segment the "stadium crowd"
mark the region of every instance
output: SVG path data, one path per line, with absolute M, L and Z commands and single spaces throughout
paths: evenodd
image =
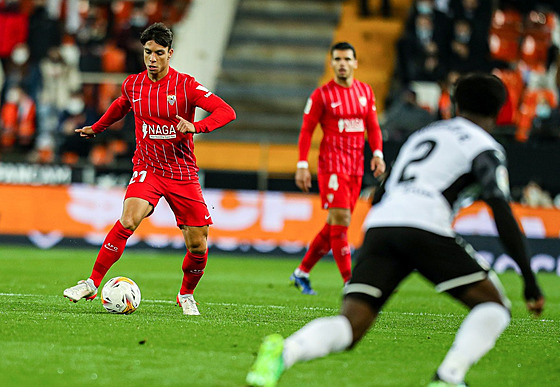
M 188 11 L 190 1 L 170 0 L 127 1 L 75 0 L 0 0 L 0 64 L 1 107 L 0 112 L 0 156 L 3 161 L 23 161 L 45 163 L 59 162 L 74 165 L 81 159 L 88 159 L 96 166 L 109 165 L 119 159 L 130 161 L 134 134 L 133 130 L 120 130 L 123 126 L 134 127 L 129 120 L 116 124 L 102 143 L 81 141 L 73 129 L 95 122 L 121 91 L 116 82 L 91 81 L 87 74 L 132 73 L 143 71 L 142 48 L 137 42 L 141 32 L 154 21 L 161 21 L 173 27 Z
M 103 76 L 136 73 L 144 69 L 138 38 L 141 31 L 155 20 L 174 26 L 188 11 L 190 1 L 168 0 L 125 1 L 83 0 L 0 0 L 0 89 L 0 161 L 76 164 L 86 161 L 96 166 L 109 166 L 129 162 L 134 146 L 133 119 L 129 117 L 111 127 L 99 142 L 81 141 L 73 129 L 94 123 L 120 93 L 119 85 L 123 79 L 104 81 Z M 524 142 L 558 141 L 560 137 L 560 111 L 558 105 L 560 27 L 556 2 L 508 0 L 413 0 L 397 49 L 397 55 L 392 86 L 380 121 L 385 140 L 401 142 L 414 130 L 434 120 L 453 117 L 450 88 L 460 74 L 477 70 L 495 73 L 505 82 L 508 92 L 508 99 L 498 118 L 500 140 Z

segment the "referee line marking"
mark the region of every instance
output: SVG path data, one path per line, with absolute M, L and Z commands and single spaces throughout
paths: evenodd
M 260 309 L 272 308 L 273 309 L 287 309 L 292 307 L 280 305 L 265 305 L 243 304 L 219 302 L 203 302 L 202 305 L 228 306 L 253 308 Z M 447 318 L 447 317 L 454 316 L 453 314 L 444 314 L 420 312 L 404 312 L 382 311 L 381 314 L 397 314 L 415 316 L 423 316 Z M 0 297 L 53 297 L 60 298 L 56 295 L 40 295 L 32 294 L 10 293 L 0 293 Z M 307 310 L 330 312 L 335 312 L 339 310 L 336 308 L 303 306 L 302 309 Z M 161 300 L 141 299 L 142 302 L 157 304 L 175 304 L 175 301 L 167 300 Z M 556 320 L 544 319 L 537 319 L 537 321 L 554 323 Z M 519 318 L 522 320 L 533 319 L 531 318 Z

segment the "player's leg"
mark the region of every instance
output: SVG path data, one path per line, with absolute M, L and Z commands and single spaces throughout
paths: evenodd
M 96 258 L 91 274 L 88 279 L 79 281 L 77 285 L 69 288 L 65 289 L 63 295 L 73 301 L 76 302 L 83 298 L 90 300 L 94 298 L 97 294 L 97 289 L 100 285 L 102 280 L 112 265 L 122 256 L 128 239 L 133 233 L 143 219 L 152 212 L 153 206 L 148 202 L 142 199 L 136 198 L 127 198 L 124 203 L 122 216 L 114 225 L 106 236 Z
M 499 282 L 484 262 L 476 261 L 474 249 L 459 238 L 448 238 L 418 230 L 407 240 L 418 245 L 418 252 L 410 257 L 417 260 L 418 271 L 436 285 L 436 290 L 440 292 L 447 292 L 471 309 L 458 331 L 452 346 L 438 370 L 434 378 L 434 385 L 443 385 L 447 383 L 462 385 L 467 371 L 494 346 L 497 339 L 510 322 L 509 302 L 500 289 Z
M 209 226 L 212 222 L 208 209 L 205 203 L 199 181 L 173 181 L 169 179 L 164 196 L 168 202 L 176 218 L 177 224 L 183 235 L 187 250 L 182 266 L 183 276 L 181 287 L 177 297 L 177 303 L 182 306 L 184 315 L 200 315 L 193 293 L 203 275 L 208 256 L 207 241 Z
M 348 229 L 351 219 L 351 210 L 347 208 L 330 208 L 327 222 L 331 225 L 330 230 L 330 240 L 333 256 L 338 268 L 344 283 L 348 282 L 351 276 L 351 264 L 352 266 L 350 247 L 348 241 Z
M 297 287 L 301 289 L 303 294 L 315 294 L 309 283 L 309 273 L 315 265 L 330 249 L 330 225 L 326 222 L 323 227 L 314 238 L 311 243 L 299 266 L 296 269 L 290 278 Z
M 445 380 L 450 383 L 462 384 L 468 370 L 488 352 L 493 348 L 498 338 L 510 323 L 510 313 L 507 302 L 499 290 L 490 279 L 486 279 L 450 292 L 455 297 L 469 307 L 471 310 L 459 328 L 452 346 L 437 371 L 435 379 Z
M 274 386 L 284 370 L 296 363 L 321 357 L 350 348 L 360 340 L 375 321 L 379 311 L 401 281 L 412 270 L 407 264 L 392 256 L 391 246 L 384 243 L 385 236 L 390 236 L 381 230 L 381 234 L 370 229 L 365 238 L 350 282 L 346 288 L 340 315 L 332 317 L 321 318 L 314 320 L 284 340 L 279 334 L 271 335 L 265 338 L 251 370 L 247 376 L 247 383 L 251 386 Z

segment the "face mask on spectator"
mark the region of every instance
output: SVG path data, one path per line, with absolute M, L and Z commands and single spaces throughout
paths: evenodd
M 68 103 L 66 109 L 71 115 L 76 115 L 82 113 L 85 105 L 84 104 L 83 100 L 79 98 L 71 98 Z
M 421 27 L 417 27 L 416 30 L 416 34 L 419 39 L 423 41 L 426 40 L 430 40 L 432 36 L 432 30 L 427 28 Z
M 17 46 L 12 52 L 11 58 L 16 65 L 22 65 L 28 61 L 29 57 L 29 51 L 27 47 L 23 46 Z
M 541 119 L 546 119 L 550 118 L 551 114 L 551 107 L 545 102 L 540 102 L 536 107 L 536 116 Z
M 428 1 L 420 1 L 416 3 L 416 8 L 419 14 L 432 14 L 433 10 L 432 3 Z
M 76 45 L 70 44 L 63 44 L 60 49 L 60 53 L 65 63 L 69 65 L 74 66 L 78 65 L 80 57 L 80 53 L 79 49 Z
M 131 17 L 130 22 L 131 25 L 135 27 L 143 27 L 147 25 L 148 21 L 147 17 L 143 15 L 139 15 Z
M 455 35 L 455 39 L 460 43 L 466 44 L 469 43 L 471 36 L 471 34 L 469 33 L 456 33 Z
M 18 89 L 14 88 L 11 88 L 6 94 L 6 102 L 9 103 L 14 103 L 12 104 L 18 103 L 20 92 Z

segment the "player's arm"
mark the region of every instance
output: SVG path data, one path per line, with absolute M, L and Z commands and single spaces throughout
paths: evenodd
M 373 97 L 370 108 L 369 106 L 369 111 L 366 117 L 366 127 L 369 145 L 373 153 L 370 166 L 375 177 L 378 177 L 384 173 L 386 168 L 383 156 L 382 134 L 376 110 L 375 100 Z
M 319 91 L 317 88 L 312 94 L 308 100 L 304 110 L 303 120 L 298 141 L 298 145 L 299 155 L 295 177 L 295 185 L 304 192 L 309 192 L 311 185 L 311 174 L 309 170 L 308 157 L 313 133 L 323 113 L 323 102 Z
M 223 100 L 214 94 L 197 82 L 193 80 L 187 89 L 187 99 L 192 102 L 197 106 L 210 113 L 207 117 L 199 121 L 192 123 L 192 129 L 194 129 L 194 133 L 207 133 L 224 126 L 236 118 L 236 114 L 233 108 Z M 179 125 L 189 123 L 183 118 L 181 118 Z M 186 130 L 190 132 L 193 130 Z
M 526 300 L 528 310 L 538 316 L 542 311 L 544 304 L 544 297 L 539 287 L 535 276 L 530 266 L 530 262 L 526 239 L 514 216 L 509 203 L 510 198 L 507 172 L 504 155 L 496 151 L 487 151 L 482 153 L 473 160 L 473 172 L 482 187 L 481 199 L 487 203 L 492 211 L 500 239 L 506 251 L 518 265 L 524 280 L 524 296 Z
M 98 121 L 91 126 L 87 126 L 75 130 L 75 132 L 80 134 L 81 137 L 92 138 L 98 133 L 105 131 L 110 126 L 124 117 L 132 108 L 130 101 L 125 96 L 124 85 L 121 89 L 122 95 L 113 102 L 105 113 Z

